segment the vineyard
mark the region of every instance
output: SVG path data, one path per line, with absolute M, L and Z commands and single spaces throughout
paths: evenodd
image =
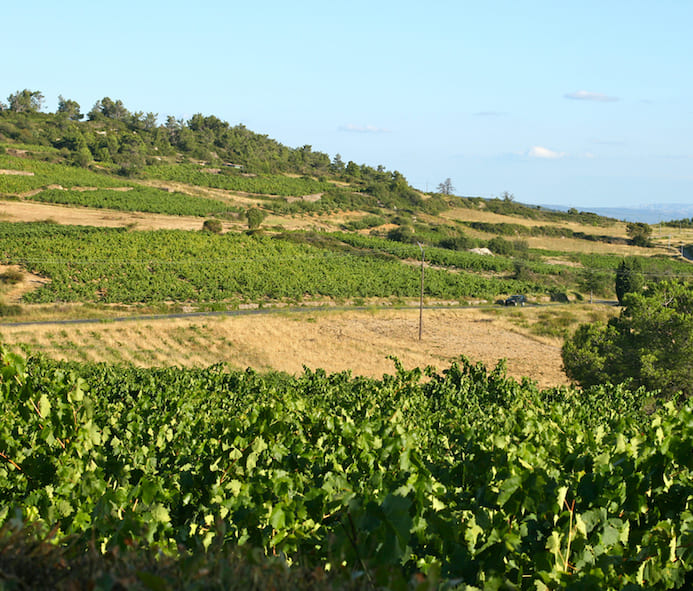
M 79 190 L 70 190 L 48 189 L 29 196 L 30 200 L 41 202 L 74 205 L 85 207 L 111 209 L 123 211 L 135 211 L 173 215 L 202 216 L 222 215 L 240 212 L 239 208 L 230 206 L 218 200 L 192 196 L 176 192 L 171 192 L 149 187 L 135 186 L 129 187 L 127 191 L 111 189 Z
M 209 171 L 202 167 L 191 164 L 181 164 L 179 165 L 156 165 L 147 167 L 147 176 L 161 180 L 181 182 L 200 186 L 259 194 L 286 196 L 300 196 L 324 192 L 334 188 L 334 183 L 318 181 L 308 178 L 296 178 L 278 174 L 271 174 L 244 176 L 236 172 L 228 172 L 224 174 Z
M 692 473 L 693 415 L 690 408 L 656 407 L 644 391 L 630 392 L 622 387 L 600 387 L 581 393 L 566 389 L 539 391 L 531 382 L 508 379 L 501 366 L 491 371 L 462 359 L 442 373 L 401 368 L 379 380 L 307 371 L 299 376 L 224 371 L 220 366 L 197 370 L 167 369 L 146 370 L 100 365 L 61 365 L 39 358 L 24 359 L 6 352 L 3 357 L 0 409 L 0 523 L 30 524 L 83 545 L 94 539 L 103 550 L 155 544 L 167 555 L 224 547 L 258 548 L 259 552 L 284 556 L 295 568 L 341 566 L 371 581 L 406 581 L 416 573 L 463 588 L 556 589 L 560 588 L 661 589 L 690 586 L 693 555 Z
M 111 175 L 103 174 L 68 165 L 23 158 L 0 154 L 0 169 L 29 173 L 24 175 L 10 174 L 0 174 L 0 194 L 19 194 L 57 184 L 67 188 L 76 187 L 96 187 L 107 188 L 132 186 L 129 182 Z
M 0 223 L 0 260 L 5 264 L 20 264 L 35 274 L 50 278 L 50 283 L 24 297 L 27 302 L 66 302 L 145 303 L 169 301 L 235 302 L 273 300 L 296 301 L 305 297 L 330 297 L 334 298 L 375 297 L 385 298 L 416 297 L 419 292 L 419 269 L 398 259 L 356 252 L 327 250 L 293 240 L 241 234 L 216 235 L 207 233 L 175 231 L 129 232 L 118 229 L 92 229 L 41 223 L 23 224 Z M 427 274 L 427 295 L 456 301 L 469 297 L 493 297 L 499 294 L 522 290 L 541 291 L 543 286 L 501 277 L 485 277 L 469 272 L 449 272 L 443 269 L 431 269 Z

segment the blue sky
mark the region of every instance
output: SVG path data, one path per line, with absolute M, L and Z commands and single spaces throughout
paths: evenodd
M 56 109 L 59 94 L 79 102 L 84 113 L 103 96 L 122 100 L 128 109 L 187 118 L 196 113 L 212 114 L 294 147 L 307 144 L 334 157 L 400 171 L 417 189 L 430 190 L 449 177 L 458 194 L 492 197 L 509 190 L 520 202 L 585 207 L 693 202 L 693 34 L 693 3 L 689 0 L 513 1 L 379 0 L 325 1 L 190 2 L 150 0 L 97 3 L 78 0 L 37 0 L 3 6 L 2 60 L 0 64 L 0 101 L 23 87 L 43 92 L 48 112 Z

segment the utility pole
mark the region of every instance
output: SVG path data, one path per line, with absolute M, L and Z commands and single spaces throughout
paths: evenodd
M 419 341 L 423 340 L 422 339 L 422 333 L 423 311 L 424 282 L 424 249 L 421 243 L 417 242 L 418 245 L 421 251 L 421 272 L 420 295 L 419 334 Z

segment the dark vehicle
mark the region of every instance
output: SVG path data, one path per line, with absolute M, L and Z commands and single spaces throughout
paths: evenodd
M 505 306 L 524 306 L 526 302 L 526 297 L 523 295 L 512 295 L 505 300 L 504 303 Z

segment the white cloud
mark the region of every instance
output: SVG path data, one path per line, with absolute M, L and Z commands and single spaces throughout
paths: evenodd
M 531 158 L 548 159 L 558 159 L 562 158 L 567 155 L 563 152 L 559 152 L 540 146 L 534 146 L 528 151 L 527 155 Z
M 614 102 L 620 99 L 617 97 L 609 96 L 602 93 L 592 92 L 583 90 L 579 90 L 574 92 L 565 94 L 564 97 L 565 98 L 576 100 L 582 100 L 600 102 Z
M 339 130 L 347 132 L 366 133 L 388 133 L 391 131 L 384 128 L 379 128 L 375 126 L 369 125 L 360 125 L 349 124 L 340 126 Z

